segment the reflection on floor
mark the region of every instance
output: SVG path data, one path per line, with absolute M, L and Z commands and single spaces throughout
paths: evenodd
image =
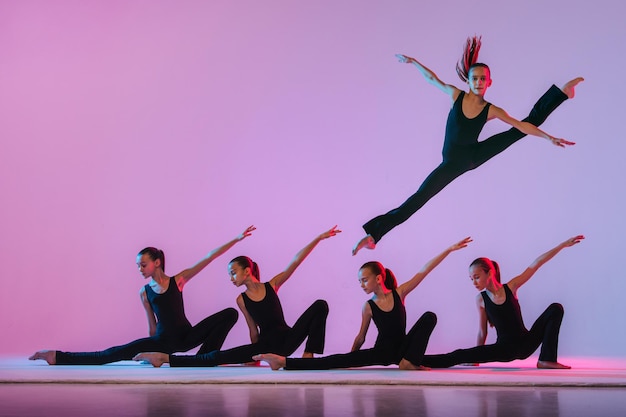
M 425 372 L 400 371 L 396 367 L 322 371 L 271 371 L 268 367 L 162 368 L 158 369 L 132 362 L 123 362 L 102 366 L 52 366 L 19 358 L 0 358 L 0 417 L 15 416 L 61 416 L 65 417 L 154 416 L 188 417 L 199 416 L 286 416 L 420 416 L 443 417 L 501 416 L 506 417 L 579 416 L 626 417 L 626 365 L 625 361 L 590 360 L 567 360 L 575 369 L 565 371 L 535 369 L 533 359 L 506 364 L 491 364 L 478 367 L 463 367 Z
M 2 386 L 0 393 L 0 416 L 29 416 L 33 417 L 56 416 L 120 417 L 141 416 L 185 417 L 200 416 L 273 416 L 277 417 L 318 416 L 429 416 L 433 417 L 460 416 L 465 417 L 482 416 L 531 417 L 554 416 L 562 417 L 581 416 L 623 417 L 626 413 L 626 392 L 619 388 L 555 388 L 433 387 L 399 386 L 293 385 L 170 385 L 141 384 L 129 385 L 107 384 L 76 385 L 72 384 L 13 384 Z

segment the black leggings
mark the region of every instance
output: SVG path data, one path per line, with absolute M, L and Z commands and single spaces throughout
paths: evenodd
M 416 366 L 421 365 L 428 341 L 437 321 L 436 315 L 431 312 L 425 312 L 410 330 L 399 348 L 393 349 L 386 349 L 375 346 L 374 348 L 354 351 L 349 353 L 332 355 L 318 358 L 287 358 L 285 370 L 319 370 L 360 367 L 366 366 L 398 364 L 404 358 Z
M 445 368 L 464 363 L 507 362 L 519 359 L 527 359 L 541 345 L 539 360 L 557 362 L 558 338 L 564 311 L 562 305 L 553 302 L 535 322 L 529 331 L 519 340 L 514 343 L 497 342 L 494 344 L 456 350 L 447 354 L 433 355 L 426 355 L 423 359 L 423 365 L 435 368 Z
M 323 353 L 325 338 L 326 321 L 329 309 L 326 300 L 317 300 L 304 312 L 292 327 L 285 332 L 281 332 L 278 337 L 263 337 L 262 333 L 260 340 L 256 343 L 237 347 L 223 351 L 216 350 L 205 354 L 189 355 L 169 355 L 169 362 L 171 367 L 211 367 L 226 364 L 238 364 L 253 361 L 252 356 L 262 353 L 273 353 L 285 356 L 291 355 L 302 343 L 306 339 L 305 351 L 313 353 Z
M 56 351 L 56 365 L 99 365 L 124 360 L 130 360 L 137 354 L 143 352 L 163 352 L 170 353 L 190 350 L 198 345 L 202 344 L 198 353 L 205 353 L 221 348 L 229 332 L 236 322 L 238 317 L 238 312 L 233 308 L 228 308 L 204 319 L 192 328 L 182 337 L 177 339 L 165 338 L 158 336 L 149 337 L 136 340 L 125 345 L 112 347 L 102 351 L 92 352 L 68 352 Z
M 387 233 L 395 227 L 408 219 L 427 202 L 460 175 L 476 168 L 503 151 L 526 135 L 514 127 L 507 131 L 497 134 L 466 148 L 453 150 L 443 157 L 443 161 L 424 181 L 418 190 L 401 205 L 385 214 L 376 217 L 363 225 L 364 230 L 377 242 Z M 560 89 L 553 85 L 535 104 L 528 117 L 524 121 L 539 127 L 546 119 L 567 97 Z

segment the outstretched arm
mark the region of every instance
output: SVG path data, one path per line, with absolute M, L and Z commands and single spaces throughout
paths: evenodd
M 436 267 L 452 252 L 458 250 L 467 246 L 473 240 L 469 237 L 467 237 L 462 240 L 452 245 L 425 264 L 423 268 L 412 278 L 408 281 L 400 285 L 396 290 L 399 296 L 403 299 L 420 284 L 422 280 Z
M 425 66 L 415 59 L 411 57 L 404 55 L 400 54 L 396 54 L 396 56 L 401 63 L 409 63 L 414 65 L 420 72 L 428 83 L 435 86 L 445 93 L 449 95 L 454 102 L 460 92 L 460 90 L 453 85 L 447 84 L 440 80 L 434 72 Z
M 226 252 L 230 249 L 237 243 L 242 240 L 251 235 L 256 228 L 254 226 L 250 226 L 235 238 L 210 252 L 203 259 L 193 266 L 183 271 L 176 275 L 176 281 L 180 289 L 192 278 L 196 275 L 212 262 L 212 261 Z
M 576 143 L 551 136 L 534 125 L 530 123 L 518 120 L 512 117 L 504 110 L 496 106 L 492 105 L 489 110 L 490 114 L 490 119 L 494 117 L 512 126 L 525 134 L 544 138 L 550 141 L 555 145 L 560 147 L 564 147 L 567 145 L 573 145 Z
M 352 346 L 351 351 L 352 352 L 359 350 L 365 341 L 367 332 L 372 318 L 372 313 L 370 305 L 366 302 L 362 310 L 362 321 L 361 326 L 359 332 L 354 341 Z
M 572 246 L 581 242 L 584 237 L 583 235 L 577 235 L 561 243 L 552 249 L 539 256 L 524 272 L 509 281 L 508 285 L 511 291 L 515 294 L 518 288 L 528 281 L 542 265 L 549 261 L 564 248 Z
M 330 237 L 332 237 L 341 232 L 341 230 L 338 230 L 336 224 L 334 227 L 318 236 L 304 248 L 298 252 L 294 258 L 290 263 L 285 270 L 277 275 L 269 281 L 275 291 L 278 291 L 281 286 L 290 278 L 293 273 L 302 262 L 312 251 L 317 245 L 321 241 Z

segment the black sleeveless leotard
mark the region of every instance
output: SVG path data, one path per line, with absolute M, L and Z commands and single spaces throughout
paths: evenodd
M 462 109 L 463 100 L 465 93 L 461 92 L 455 101 L 448 115 L 445 134 L 444 144 L 442 153 L 445 160 L 446 159 L 457 156 L 462 156 L 468 149 L 468 147 L 477 143 L 479 135 L 487 121 L 488 112 L 491 105 L 488 101 L 478 116 L 471 118 L 466 117 Z
M 378 335 L 375 344 L 376 348 L 396 350 L 401 345 L 405 337 L 406 325 L 406 309 L 395 289 L 392 291 L 394 304 L 392 309 L 388 312 L 383 311 L 373 300 L 368 300 L 372 313 L 372 318 L 378 330 Z
M 497 343 L 514 343 L 524 337 L 528 330 L 524 325 L 518 300 L 512 293 L 507 284 L 503 284 L 506 296 L 505 302 L 499 305 L 494 303 L 489 296 L 486 291 L 480 292 L 484 301 L 485 309 L 488 319 L 494 326 L 497 332 Z
M 265 297 L 259 301 L 252 301 L 244 291 L 242 295 L 246 308 L 259 327 L 259 336 L 260 340 L 264 340 L 268 338 L 275 338 L 289 331 L 290 327 L 286 324 L 281 303 L 273 287 L 267 281 L 264 285 L 266 293 Z
M 156 335 L 165 338 L 175 338 L 182 334 L 187 333 L 192 326 L 185 315 L 182 293 L 179 289 L 177 285 L 174 277 L 170 277 L 169 285 L 166 291 L 160 294 L 155 292 L 149 284 L 145 285 L 146 296 L 150 304 L 157 319 L 157 324 Z

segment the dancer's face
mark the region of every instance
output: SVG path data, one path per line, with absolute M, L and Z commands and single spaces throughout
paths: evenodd
M 160 260 L 155 261 L 150 258 L 149 254 L 144 254 L 137 257 L 137 266 L 141 275 L 145 278 L 152 277 L 155 271 L 160 265 Z
M 490 278 L 490 273 L 486 271 L 480 265 L 475 265 L 469 268 L 469 275 L 470 279 L 477 290 L 481 291 L 485 289 Z
M 483 96 L 488 88 L 491 84 L 490 72 L 488 68 L 484 67 L 475 67 L 470 70 L 468 77 L 468 84 L 471 91 L 476 95 Z
M 238 287 L 242 285 L 249 274 L 249 268 L 244 268 L 236 262 L 228 264 L 228 270 L 231 282 Z
M 368 294 L 374 292 L 378 286 L 382 278 L 380 275 L 376 275 L 368 268 L 364 268 L 359 270 L 358 277 L 359 282 L 362 289 Z

